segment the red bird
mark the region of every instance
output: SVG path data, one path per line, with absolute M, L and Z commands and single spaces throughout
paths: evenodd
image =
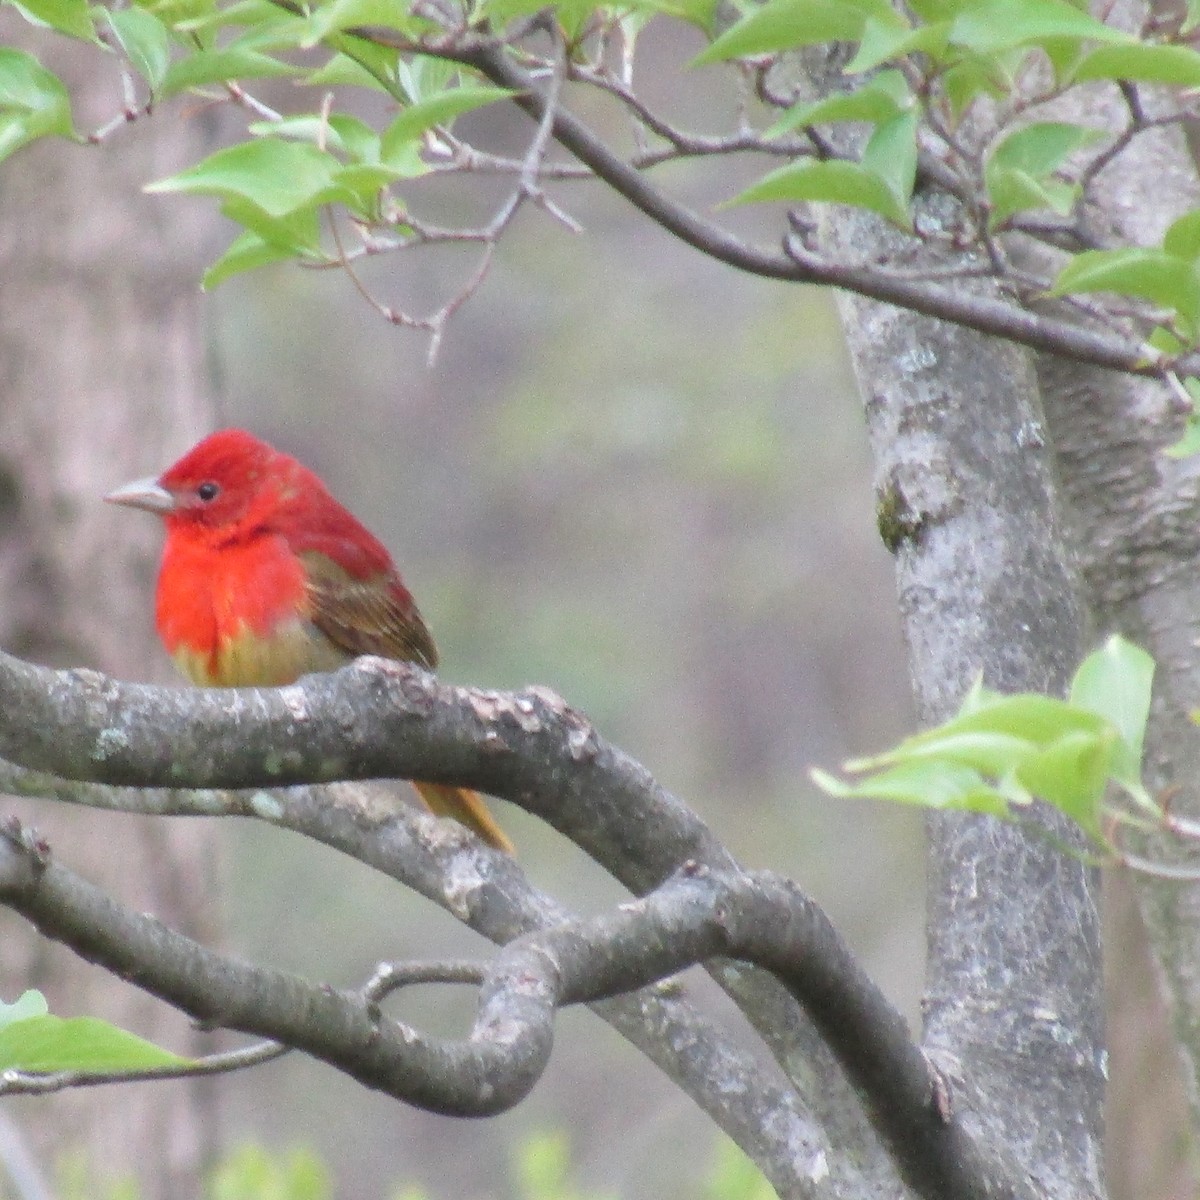
M 431 635 L 384 546 L 331 495 L 320 479 L 302 464 L 240 429 L 212 433 L 156 479 L 139 480 L 107 494 L 105 500 L 160 514 L 167 530 L 157 588 L 156 627 L 167 649 L 185 675 L 200 686 L 283 686 L 308 673 L 333 670 L 366 653 L 436 667 L 437 653 Z M 514 848 L 476 792 L 451 786 L 418 782 L 413 784 L 431 811 L 457 819 L 493 846 L 511 853 Z

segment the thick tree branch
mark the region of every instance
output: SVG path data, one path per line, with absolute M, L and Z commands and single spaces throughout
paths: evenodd
M 858 1104 L 832 1107 L 828 1098 L 839 1093 L 832 1058 L 793 1000 L 764 972 L 730 970 L 724 982 L 779 1059 L 786 1055 L 796 1076 L 811 1071 L 815 1081 L 803 1088 L 806 1101 L 675 993 L 644 993 L 598 1004 L 597 1012 L 658 1065 L 751 1154 L 783 1195 L 793 1194 L 813 1163 L 828 1162 L 820 1196 L 857 1196 L 880 1192 L 860 1178 L 861 1163 L 830 1159 L 829 1146 L 846 1140 L 864 1147 L 874 1143 Z M 361 789 L 302 786 L 267 791 L 118 790 L 0 764 L 0 788 L 113 810 L 159 815 L 242 815 L 280 825 L 335 848 L 411 887 L 497 943 L 571 919 L 571 913 L 532 887 L 507 855 L 494 854 L 452 822 L 439 821 L 411 806 L 362 798 Z M 640 861 L 659 854 L 658 840 L 677 822 L 676 842 L 711 853 L 714 863 L 732 865 L 727 854 L 694 815 L 676 801 L 667 821 L 656 825 L 637 814 L 654 804 L 655 786 L 647 773 L 619 756 L 629 780 L 629 805 L 613 818 L 628 823 L 616 849 L 606 839 L 592 851 L 616 857 L 616 873 L 628 882 L 647 875 Z M 147 745 L 163 748 L 161 730 L 170 729 L 184 771 L 183 743 L 204 747 L 212 731 L 191 726 L 191 702 L 206 704 L 218 693 L 134 688 L 145 700 L 157 696 L 166 709 L 143 709 Z M 107 690 L 108 682 L 91 672 L 58 674 L 35 668 L 29 680 L 58 678 L 89 709 L 94 689 Z M 476 692 L 464 711 L 475 721 L 475 705 L 487 709 L 503 700 L 528 726 L 534 715 L 533 701 Z M 224 714 L 235 738 L 248 731 L 247 694 L 225 693 Z M 370 706 L 357 696 L 361 678 L 334 704 L 344 731 L 354 724 L 346 715 Z M 262 697 L 286 700 L 282 712 L 293 716 L 306 702 L 295 698 L 320 676 L 300 684 L 297 694 L 262 692 Z M 567 752 L 542 785 L 553 794 L 558 771 L 569 772 L 572 760 Z M 591 819 L 564 811 L 562 829 L 591 825 Z M 100 744 L 111 745 L 116 735 L 105 722 L 93 730 Z M 0 675 L 6 665 L 23 665 L 0 656 Z M 123 696 L 132 685 L 112 685 Z M 170 775 L 169 756 L 158 765 Z M 713 1080 L 727 1080 L 731 1086 L 713 1087 Z M 123 702 L 115 696 L 114 720 Z M 648 833 L 653 855 L 642 841 Z
M 944 1110 L 939 1083 L 905 1031 L 904 1022 L 860 970 L 820 911 L 790 883 L 768 874 L 714 873 L 695 866 L 643 898 L 602 916 L 527 935 L 507 945 L 487 970 L 474 1027 L 466 1040 L 435 1039 L 379 1014 L 373 996 L 306 984 L 295 976 L 230 960 L 120 905 L 50 860 L 47 848 L 11 825 L 0 839 L 0 898 L 51 936 L 196 1017 L 299 1047 L 370 1086 L 429 1110 L 462 1116 L 486 1116 L 509 1108 L 528 1093 L 548 1061 L 557 1007 L 599 1000 L 639 988 L 718 954 L 756 963 L 770 971 L 807 1007 L 857 1086 L 908 1182 L 926 1197 L 1033 1195 L 1014 1177 L 995 1176 L 996 1161 L 984 1159 L 958 1119 Z
M 602 740 L 587 720 L 547 689 L 532 687 L 515 694 L 452 687 L 414 665 L 364 657 L 337 673 L 313 676 L 282 689 L 174 689 L 119 682 L 88 670 L 54 671 L 0 653 L 0 756 L 27 768 L 77 780 L 136 787 L 249 788 L 341 780 L 415 778 L 468 785 L 513 801 L 559 829 L 638 891 L 656 885 L 686 859 L 730 861 L 710 831 L 636 763 Z

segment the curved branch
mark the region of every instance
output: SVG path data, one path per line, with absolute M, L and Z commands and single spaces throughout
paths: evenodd
M 500 942 L 570 919 L 572 914 L 533 888 L 508 855 L 495 855 L 455 823 L 438 820 L 410 805 L 365 803 L 355 789 L 302 786 L 271 790 L 122 790 L 28 770 L 0 761 L 0 790 L 144 815 L 241 816 L 264 820 L 315 839 L 378 870 L 433 901 L 493 941 Z M 856 1103 L 833 1108 L 829 1099 L 843 1094 L 831 1058 L 795 1003 L 768 976 L 742 969 L 723 982 L 779 1059 L 810 1067 L 820 1084 L 804 1087 L 805 1099 L 674 992 L 635 995 L 596 1005 L 597 1013 L 661 1068 L 757 1161 L 783 1196 L 795 1193 L 797 1174 L 827 1155 L 830 1137 L 872 1149 L 885 1179 L 893 1178 Z M 103 758 L 137 727 L 145 733 L 126 745 L 133 757 L 151 747 L 164 748 L 163 732 L 176 749 L 177 771 L 171 772 L 169 751 L 158 764 L 159 778 L 186 785 L 196 766 L 190 751 L 213 744 L 214 726 L 198 725 L 194 703 L 201 703 L 235 745 L 250 733 L 249 701 L 261 697 L 285 721 L 308 709 L 306 688 L 323 680 L 317 676 L 283 692 L 224 693 L 224 702 L 208 707 L 218 693 L 121 685 L 90 672 L 49 672 L 0 655 L 0 677 L 15 688 L 6 695 L 31 697 L 43 685 L 62 689 L 59 718 L 98 721 L 75 748 L 87 758 L 86 744 L 104 747 Z M 593 839 L 593 854 L 614 856 L 628 880 L 648 853 L 641 836 L 649 829 L 656 854 L 673 819 L 683 827 L 675 841 L 697 849 L 710 845 L 715 862 L 720 845 L 682 804 L 657 827 L 637 814 L 655 804 L 649 775 L 636 767 L 621 820 L 627 823 L 617 851 Z M 360 676 L 339 683 L 333 707 L 343 734 L 354 728 L 354 713 L 363 718 L 354 738 L 378 737 Z M 835 1197 L 878 1193 L 862 1180 L 862 1162 L 831 1160 L 819 1195 Z M 533 701 L 476 692 L 464 710 L 474 720 L 478 709 L 511 711 L 530 724 Z M 30 735 L 24 721 L 14 727 L 11 708 L 0 710 L 0 740 L 24 745 Z M 541 790 L 557 795 L 552 778 L 570 770 L 570 757 L 557 765 L 551 753 Z M 585 803 L 581 814 L 564 813 L 560 829 L 592 825 Z M 277 769 L 270 728 L 260 740 L 270 768 Z M 53 765 L 53 748 L 68 742 L 50 735 L 44 764 Z M 35 725 L 54 717 L 25 708 L 24 714 Z M 314 745 L 303 724 L 295 732 L 300 743 Z M 143 706 L 136 715 L 124 707 L 136 697 Z M 419 706 L 429 708 L 439 703 L 430 692 Z M 406 774 L 400 762 L 382 774 Z M 96 699 L 100 692 L 110 697 L 111 710 Z M 321 710 L 309 710 L 310 720 L 321 721 Z M 788 1003 L 783 1012 L 772 988 Z M 732 1086 L 713 1087 L 719 1078 Z
M 790 883 L 774 876 L 687 870 L 647 896 L 601 917 L 576 921 L 518 939 L 504 948 L 487 971 L 473 1028 L 467 1040 L 436 1039 L 380 1014 L 362 990 L 347 993 L 309 984 L 287 973 L 236 962 L 121 906 L 50 859 L 45 847 L 11 824 L 0 838 L 0 898 L 50 936 L 200 1019 L 279 1040 L 308 1052 L 373 1088 L 432 1111 L 462 1116 L 486 1116 L 506 1110 L 528 1094 L 548 1062 L 557 1008 L 604 999 L 639 988 L 718 954 L 755 963 L 772 972 L 807 1007 L 859 1089 L 907 1181 L 924 1196 L 951 1198 L 988 1195 L 1033 1196 L 1018 1178 L 996 1174 L 1000 1164 L 983 1155 L 947 1107 L 940 1082 L 908 1037 L 903 1021 L 861 971 L 819 909 Z
M 730 859 L 711 832 L 641 766 L 601 739 L 588 721 L 551 691 L 536 686 L 511 694 L 447 685 L 418 666 L 366 656 L 334 673 L 310 676 L 281 689 L 209 689 L 167 688 L 117 681 L 90 670 L 56 671 L 0 653 L 0 756 L 23 767 L 79 781 L 149 788 L 261 788 L 340 780 L 412 778 L 471 786 L 510 800 L 555 826 L 637 891 L 657 885 L 685 859 L 729 863 Z

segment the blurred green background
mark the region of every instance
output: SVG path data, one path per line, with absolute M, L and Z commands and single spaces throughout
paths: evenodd
M 424 335 L 390 328 L 335 274 L 276 269 L 224 285 L 211 299 L 226 423 L 246 426 L 311 464 L 390 547 L 438 639 L 445 678 L 504 689 L 536 682 L 556 689 L 701 814 L 746 865 L 787 871 L 822 902 L 889 995 L 915 1018 L 921 971 L 922 877 L 919 820 L 898 810 L 833 801 L 814 792 L 805 769 L 886 745 L 913 726 L 889 560 L 874 529 L 870 471 L 857 398 L 829 295 L 743 276 L 673 241 L 599 187 L 564 184 L 553 194 L 587 229 L 578 237 L 530 206 L 502 242 L 490 278 L 453 320 L 432 368 Z M 229 1126 L 276 1147 L 311 1145 L 331 1165 L 341 1197 L 386 1197 L 399 1180 L 457 1200 L 505 1195 L 510 1146 L 537 1128 L 567 1129 L 583 1185 L 633 1198 L 690 1196 L 711 1167 L 716 1132 L 703 1114 L 595 1017 L 566 1014 L 548 1076 L 519 1109 L 494 1121 L 465 1123 L 408 1111 L 295 1056 L 238 1081 Z M 379 958 L 486 953 L 486 946 L 443 914 L 359 866 L 282 832 L 245 825 L 228 831 L 230 948 L 340 985 L 362 980 Z M 559 837 L 501 803 L 496 807 L 533 879 L 580 911 L 619 900 L 620 889 Z M 456 247 L 375 260 L 363 277 L 381 301 L 432 311 L 473 271 L 473 254 Z M 505 185 L 483 179 L 474 191 L 436 180 L 412 201 L 443 225 L 480 219 Z M 425 989 L 406 996 L 397 1012 L 442 1032 L 464 1028 L 472 997 Z M 671 183 L 700 207 L 730 192 L 729 183 L 678 170 Z M 487 115 L 482 135 L 519 153 L 528 132 L 516 116 Z M 739 1029 L 738 1017 L 702 976 L 688 982 L 696 1000 Z

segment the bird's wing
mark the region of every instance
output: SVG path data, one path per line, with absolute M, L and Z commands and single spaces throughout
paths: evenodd
M 300 554 L 307 570 L 307 592 L 311 621 L 327 638 L 352 656 L 368 654 L 413 662 L 430 669 L 437 665 L 437 652 L 432 638 L 411 596 L 394 573 L 365 580 L 356 579 L 326 555 L 311 551 Z

